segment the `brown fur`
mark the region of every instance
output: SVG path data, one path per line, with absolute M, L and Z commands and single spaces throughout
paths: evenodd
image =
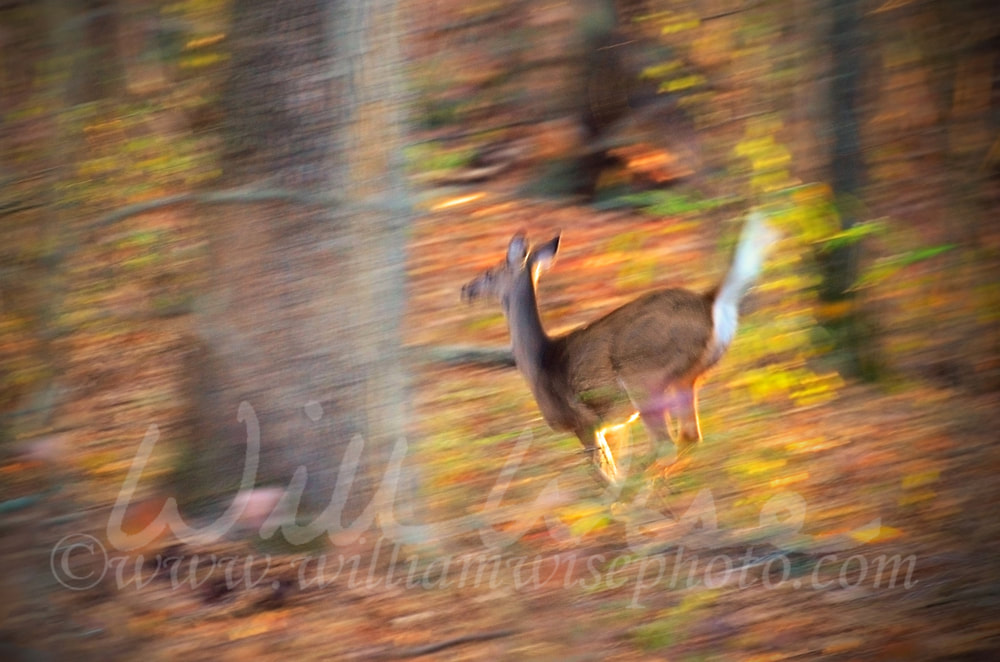
M 610 424 L 624 422 L 632 412 L 638 412 L 651 437 L 657 456 L 665 453 L 672 437 L 682 448 L 701 440 L 697 409 L 697 388 L 700 377 L 721 357 L 727 343 L 718 341 L 713 317 L 716 303 L 724 302 L 734 325 L 738 298 L 756 272 L 773 235 L 761 219 L 754 219 L 745 229 L 738 258 L 722 286 L 704 295 L 681 289 L 660 289 L 646 294 L 592 322 L 561 336 L 551 337 L 544 331 L 537 308 L 535 281 L 554 259 L 559 243 L 559 236 L 529 251 L 525 237 L 520 233 L 512 237 L 505 260 L 463 287 L 463 296 L 471 301 L 487 295 L 500 299 L 510 332 L 515 359 L 547 423 L 555 429 L 573 431 L 589 452 L 597 451 L 603 439 L 601 431 Z M 609 448 L 603 448 L 606 462 L 614 470 Z M 721 290 L 730 294 L 719 301 Z M 677 421 L 677 430 L 672 429 L 671 420 Z

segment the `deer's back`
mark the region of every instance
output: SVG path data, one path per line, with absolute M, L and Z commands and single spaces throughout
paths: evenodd
M 624 411 L 630 407 L 623 385 L 640 384 L 647 389 L 666 388 L 672 381 L 693 378 L 701 371 L 701 363 L 712 336 L 711 297 L 681 289 L 665 289 L 650 292 L 557 340 L 547 370 L 556 387 L 577 394 L 578 398 L 602 418 L 620 409 Z

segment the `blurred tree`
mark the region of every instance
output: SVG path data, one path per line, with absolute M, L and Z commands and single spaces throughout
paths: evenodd
M 572 95 L 577 101 L 576 111 L 584 133 L 584 145 L 568 179 L 569 191 L 594 197 L 598 192 L 599 181 L 606 170 L 623 167 L 632 170 L 637 162 L 661 162 L 679 158 L 684 162 L 672 170 L 687 172 L 697 167 L 694 150 L 686 149 L 696 142 L 690 120 L 678 105 L 676 95 L 660 91 L 660 81 L 646 74 L 650 67 L 676 59 L 671 49 L 640 28 L 640 21 L 650 10 L 642 0 L 576 0 L 578 18 L 576 29 L 582 52 L 576 75 L 569 78 Z M 674 180 L 674 175 L 663 179 Z
M 196 496 L 209 497 L 233 489 L 240 476 L 247 432 L 236 416 L 240 402 L 249 402 L 260 422 L 262 450 L 258 483 L 288 484 L 294 473 L 305 480 L 301 511 L 314 513 L 329 506 L 333 494 L 350 493 L 342 524 L 365 528 L 372 520 L 376 487 L 397 488 L 380 482 L 390 448 L 404 437 L 407 411 L 399 329 L 405 301 L 405 239 L 411 212 L 403 175 L 400 70 L 394 0 L 346 0 L 237 0 L 233 7 L 231 71 L 223 94 L 224 172 L 228 183 L 245 187 L 281 188 L 338 198 L 332 206 L 253 206 L 238 214 L 229 206 L 211 223 L 212 285 L 200 312 L 202 343 L 191 359 L 198 416 L 196 454 L 189 470 Z M 357 474 L 351 479 L 348 445 L 364 441 Z
M 829 94 L 833 127 L 833 150 L 831 166 L 831 182 L 839 213 L 842 230 L 847 231 L 856 225 L 865 178 L 865 167 L 859 132 L 859 78 L 864 65 L 862 54 L 867 44 L 860 4 L 855 0 L 832 0 L 830 11 L 832 17 L 830 41 L 833 71 Z M 854 241 L 830 249 L 819 256 L 824 275 L 819 297 L 826 303 L 827 316 L 826 323 L 847 358 L 849 372 L 868 379 L 878 378 L 880 360 L 876 349 L 877 339 L 856 303 L 853 289 L 858 277 L 858 257 L 860 245 Z
M 61 37 L 69 41 L 76 56 L 72 66 L 71 86 L 72 94 L 70 102 L 74 104 L 90 102 L 110 98 L 120 93 L 123 80 L 123 62 L 119 55 L 116 40 L 107 38 L 120 33 L 120 17 L 117 2 L 98 0 L 85 4 L 85 8 L 75 14 L 71 20 L 61 26 Z M 74 3 L 60 3 L 60 7 L 54 11 L 58 14 L 71 15 Z

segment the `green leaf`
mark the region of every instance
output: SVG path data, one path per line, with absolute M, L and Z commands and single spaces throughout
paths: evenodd
M 883 282 L 894 276 L 904 268 L 925 260 L 929 259 L 955 248 L 954 244 L 946 244 L 937 246 L 921 248 L 880 259 L 860 276 L 857 282 L 851 289 L 856 290 Z
M 911 265 L 934 257 L 955 248 L 954 244 L 945 244 L 940 246 L 928 247 L 919 249 L 903 254 L 903 259 L 906 266 Z
M 886 233 L 888 229 L 885 223 L 880 221 L 871 221 L 856 224 L 850 228 L 838 232 L 820 241 L 822 251 L 824 252 L 841 248 L 857 243 L 866 237 L 874 235 L 882 235 Z

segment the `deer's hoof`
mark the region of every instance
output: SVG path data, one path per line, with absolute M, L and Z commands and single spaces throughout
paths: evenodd
M 595 448 L 591 457 L 592 465 L 600 482 L 608 486 L 616 486 L 620 485 L 622 476 L 609 450 L 605 448 Z

